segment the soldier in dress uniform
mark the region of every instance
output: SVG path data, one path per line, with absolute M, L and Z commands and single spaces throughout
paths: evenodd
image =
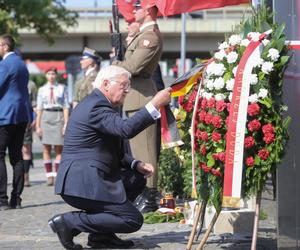
M 131 90 L 128 94 L 123 106 L 123 110 L 129 118 L 138 110 L 151 100 L 157 91 L 155 84 L 151 77 L 157 66 L 161 56 L 162 50 L 162 38 L 156 20 L 158 10 L 156 6 L 149 5 L 144 8 L 140 8 L 140 5 L 135 12 L 135 19 L 140 25 L 140 31 L 132 40 L 128 46 L 123 61 L 114 61 L 113 64 L 123 67 L 129 71 L 132 75 L 132 79 Z M 155 169 L 155 173 L 147 182 L 147 188 L 136 202 L 138 209 L 142 212 L 156 211 L 157 207 L 156 201 L 157 189 L 157 161 L 156 134 L 157 126 L 155 123 L 129 141 L 133 156 L 153 165 Z M 143 147 L 140 145 L 146 145 Z
M 83 54 L 80 61 L 81 67 L 84 71 L 84 77 L 78 80 L 75 84 L 75 90 L 73 100 L 73 108 L 75 108 L 78 103 L 86 96 L 92 92 L 94 88 L 92 84 L 94 81 L 100 68 L 101 58 L 96 52 L 95 50 L 85 47 L 83 51 Z

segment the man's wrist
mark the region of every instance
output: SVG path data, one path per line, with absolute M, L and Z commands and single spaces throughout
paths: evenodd
M 132 170 L 136 170 L 137 166 L 140 165 L 144 165 L 145 163 L 139 160 L 133 160 L 131 164 L 131 168 Z

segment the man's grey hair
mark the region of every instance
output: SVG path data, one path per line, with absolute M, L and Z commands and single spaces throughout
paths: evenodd
M 120 75 L 124 75 L 128 76 L 129 80 L 131 77 L 131 73 L 125 69 L 121 67 L 113 65 L 111 65 L 101 69 L 98 73 L 96 78 L 93 84 L 94 88 L 99 88 L 102 84 L 104 80 L 110 80 L 114 79 L 118 76 Z

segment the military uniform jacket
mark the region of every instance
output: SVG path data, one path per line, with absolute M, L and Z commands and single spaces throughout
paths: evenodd
M 123 144 L 125 138 L 132 138 L 148 126 L 155 122 L 145 107 L 140 110 L 133 116 L 124 121 L 103 94 L 97 88 L 94 91 L 78 104 L 71 114 L 65 133 L 62 157 L 56 181 L 55 189 L 55 193 L 69 195 L 88 199 L 108 202 L 121 203 L 126 200 L 126 195 L 120 173 L 120 167 L 129 168 L 134 159 L 128 154 L 124 153 Z
M 155 84 L 151 78 L 152 75 L 157 66 L 161 56 L 162 50 L 162 37 L 157 25 L 154 24 L 147 27 L 135 36 L 129 45 L 126 51 L 123 61 L 114 61 L 113 64 L 123 67 L 129 71 L 132 75 L 131 89 L 126 98 L 123 107 L 123 111 L 132 111 L 137 110 L 142 107 L 151 100 L 157 91 Z
M 92 85 L 96 78 L 98 72 L 94 69 L 87 75 L 78 81 L 75 86 L 75 96 L 74 101 L 78 102 L 83 101 L 81 100 L 92 92 L 94 88 L 93 85 Z

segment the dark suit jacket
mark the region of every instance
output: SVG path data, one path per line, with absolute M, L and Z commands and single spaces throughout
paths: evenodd
M 126 199 L 126 195 L 120 174 L 120 168 L 125 167 L 130 168 L 133 158 L 129 155 L 124 153 L 123 146 L 123 139 L 132 138 L 155 121 L 144 107 L 132 117 L 126 120 L 122 119 L 117 111 L 114 110 L 110 103 L 102 93 L 96 88 L 92 93 L 82 100 L 79 104 L 73 111 L 69 119 L 65 135 L 63 153 L 56 181 L 55 190 L 55 194 L 64 194 L 93 200 L 118 203 L 123 203 Z
M 0 62 L 0 126 L 13 124 L 26 123 L 30 121 L 31 117 L 31 112 L 28 91 L 27 87 L 29 79 L 29 74 L 27 68 L 25 64 L 20 57 L 13 53 L 13 54 L 8 55 L 5 59 Z

